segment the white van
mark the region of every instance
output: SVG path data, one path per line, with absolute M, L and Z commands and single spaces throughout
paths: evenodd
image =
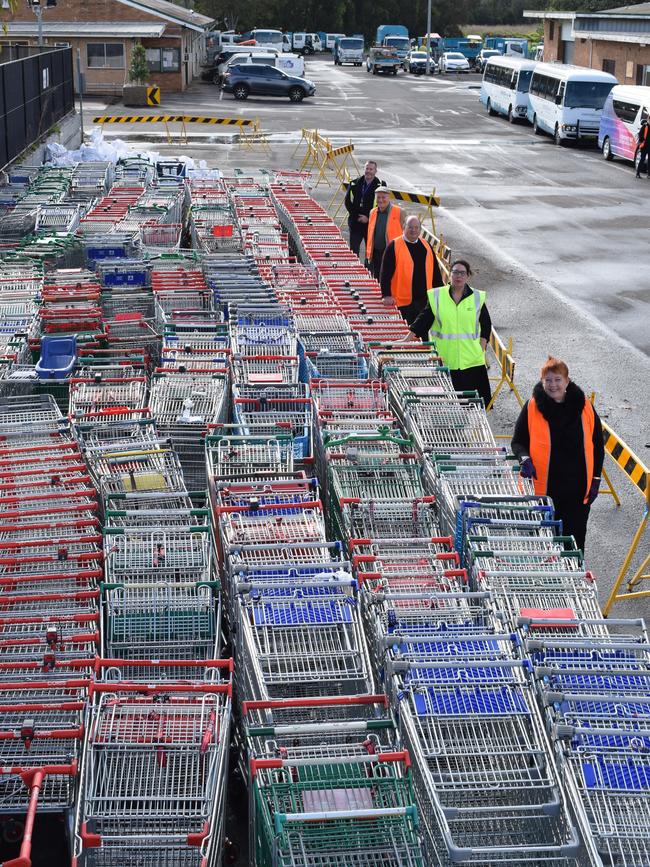
M 638 135 L 641 123 L 650 113 L 650 86 L 617 85 L 612 90 L 606 100 L 600 122 L 598 143 L 605 159 L 610 160 L 616 156 L 631 161 L 635 161 L 638 147 Z
M 240 62 L 245 62 L 250 58 L 261 56 L 271 56 L 275 57 L 280 53 L 275 50 L 257 46 L 236 46 L 226 49 L 227 53 L 226 59 L 221 62 L 217 68 L 217 73 L 218 77 L 222 76 L 227 65 L 234 56 L 238 57 Z
M 578 66 L 553 63 L 538 63 L 532 75 L 529 92 L 528 120 L 532 123 L 534 133 L 540 136 L 544 131 L 552 136 L 559 146 L 569 140 L 597 140 L 604 104 L 612 88 L 618 84 L 617 78 L 609 73 Z
M 320 52 L 323 50 L 320 36 L 316 33 L 294 32 L 292 36 L 292 42 L 294 51 L 299 51 L 307 53 L 315 53 Z
M 242 65 L 248 63 L 264 64 L 276 67 L 282 70 L 288 74 L 300 77 L 304 77 L 304 69 L 305 67 L 304 58 L 296 54 L 257 53 L 253 54 L 245 52 L 231 56 L 225 65 L 224 73 L 230 67 L 234 65 Z
M 529 102 L 529 88 L 533 72 L 536 66 L 534 61 L 500 55 L 495 57 L 491 57 L 486 61 L 480 93 L 480 101 L 486 108 L 489 115 L 500 114 L 505 116 L 512 124 L 518 120 L 526 120 Z

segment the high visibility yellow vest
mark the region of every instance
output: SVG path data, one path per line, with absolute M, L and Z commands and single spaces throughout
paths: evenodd
M 429 333 L 434 340 L 439 354 L 448 368 L 452 370 L 461 370 L 485 364 L 485 355 L 480 343 L 480 326 L 479 321 L 480 311 L 485 301 L 485 291 L 472 289 L 471 294 L 456 305 L 450 294 L 450 286 L 446 285 L 428 290 L 428 299 L 435 318 L 432 328 Z

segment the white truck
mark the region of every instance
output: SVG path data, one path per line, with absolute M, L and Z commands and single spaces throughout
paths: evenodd
M 343 65 L 347 63 L 360 67 L 363 63 L 364 45 L 364 41 L 362 37 L 341 37 L 336 40 L 333 51 L 334 61 L 335 65 Z

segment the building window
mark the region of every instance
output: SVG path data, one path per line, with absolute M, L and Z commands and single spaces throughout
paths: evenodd
M 602 64 L 602 71 L 614 75 L 615 73 L 616 61 L 611 59 L 603 59 Z
M 88 68 L 117 68 L 122 69 L 125 67 L 124 54 L 124 45 L 121 43 L 87 43 L 87 64 Z
M 146 48 L 146 61 L 150 72 L 160 72 L 162 68 L 162 64 L 161 53 L 162 49 L 158 48 Z
M 549 25 L 549 41 L 553 41 L 555 37 L 555 22 L 550 20 Z
M 176 72 L 180 71 L 180 48 L 162 48 L 162 72 Z

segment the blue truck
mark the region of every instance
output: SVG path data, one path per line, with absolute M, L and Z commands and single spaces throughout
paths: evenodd
M 408 29 L 402 25 L 382 25 L 377 28 L 376 34 L 375 45 L 384 48 L 395 49 L 399 58 L 401 64 L 403 64 L 411 47 L 410 42 Z
M 444 52 L 459 52 L 467 59 L 472 67 L 476 65 L 476 60 L 481 50 L 484 46 L 480 38 L 460 37 L 435 37 L 431 35 L 431 52 L 438 61 Z
M 526 58 L 528 57 L 529 44 L 526 38 L 495 36 L 493 37 L 486 37 L 484 47 L 488 49 L 498 50 L 502 55 L 515 56 Z

